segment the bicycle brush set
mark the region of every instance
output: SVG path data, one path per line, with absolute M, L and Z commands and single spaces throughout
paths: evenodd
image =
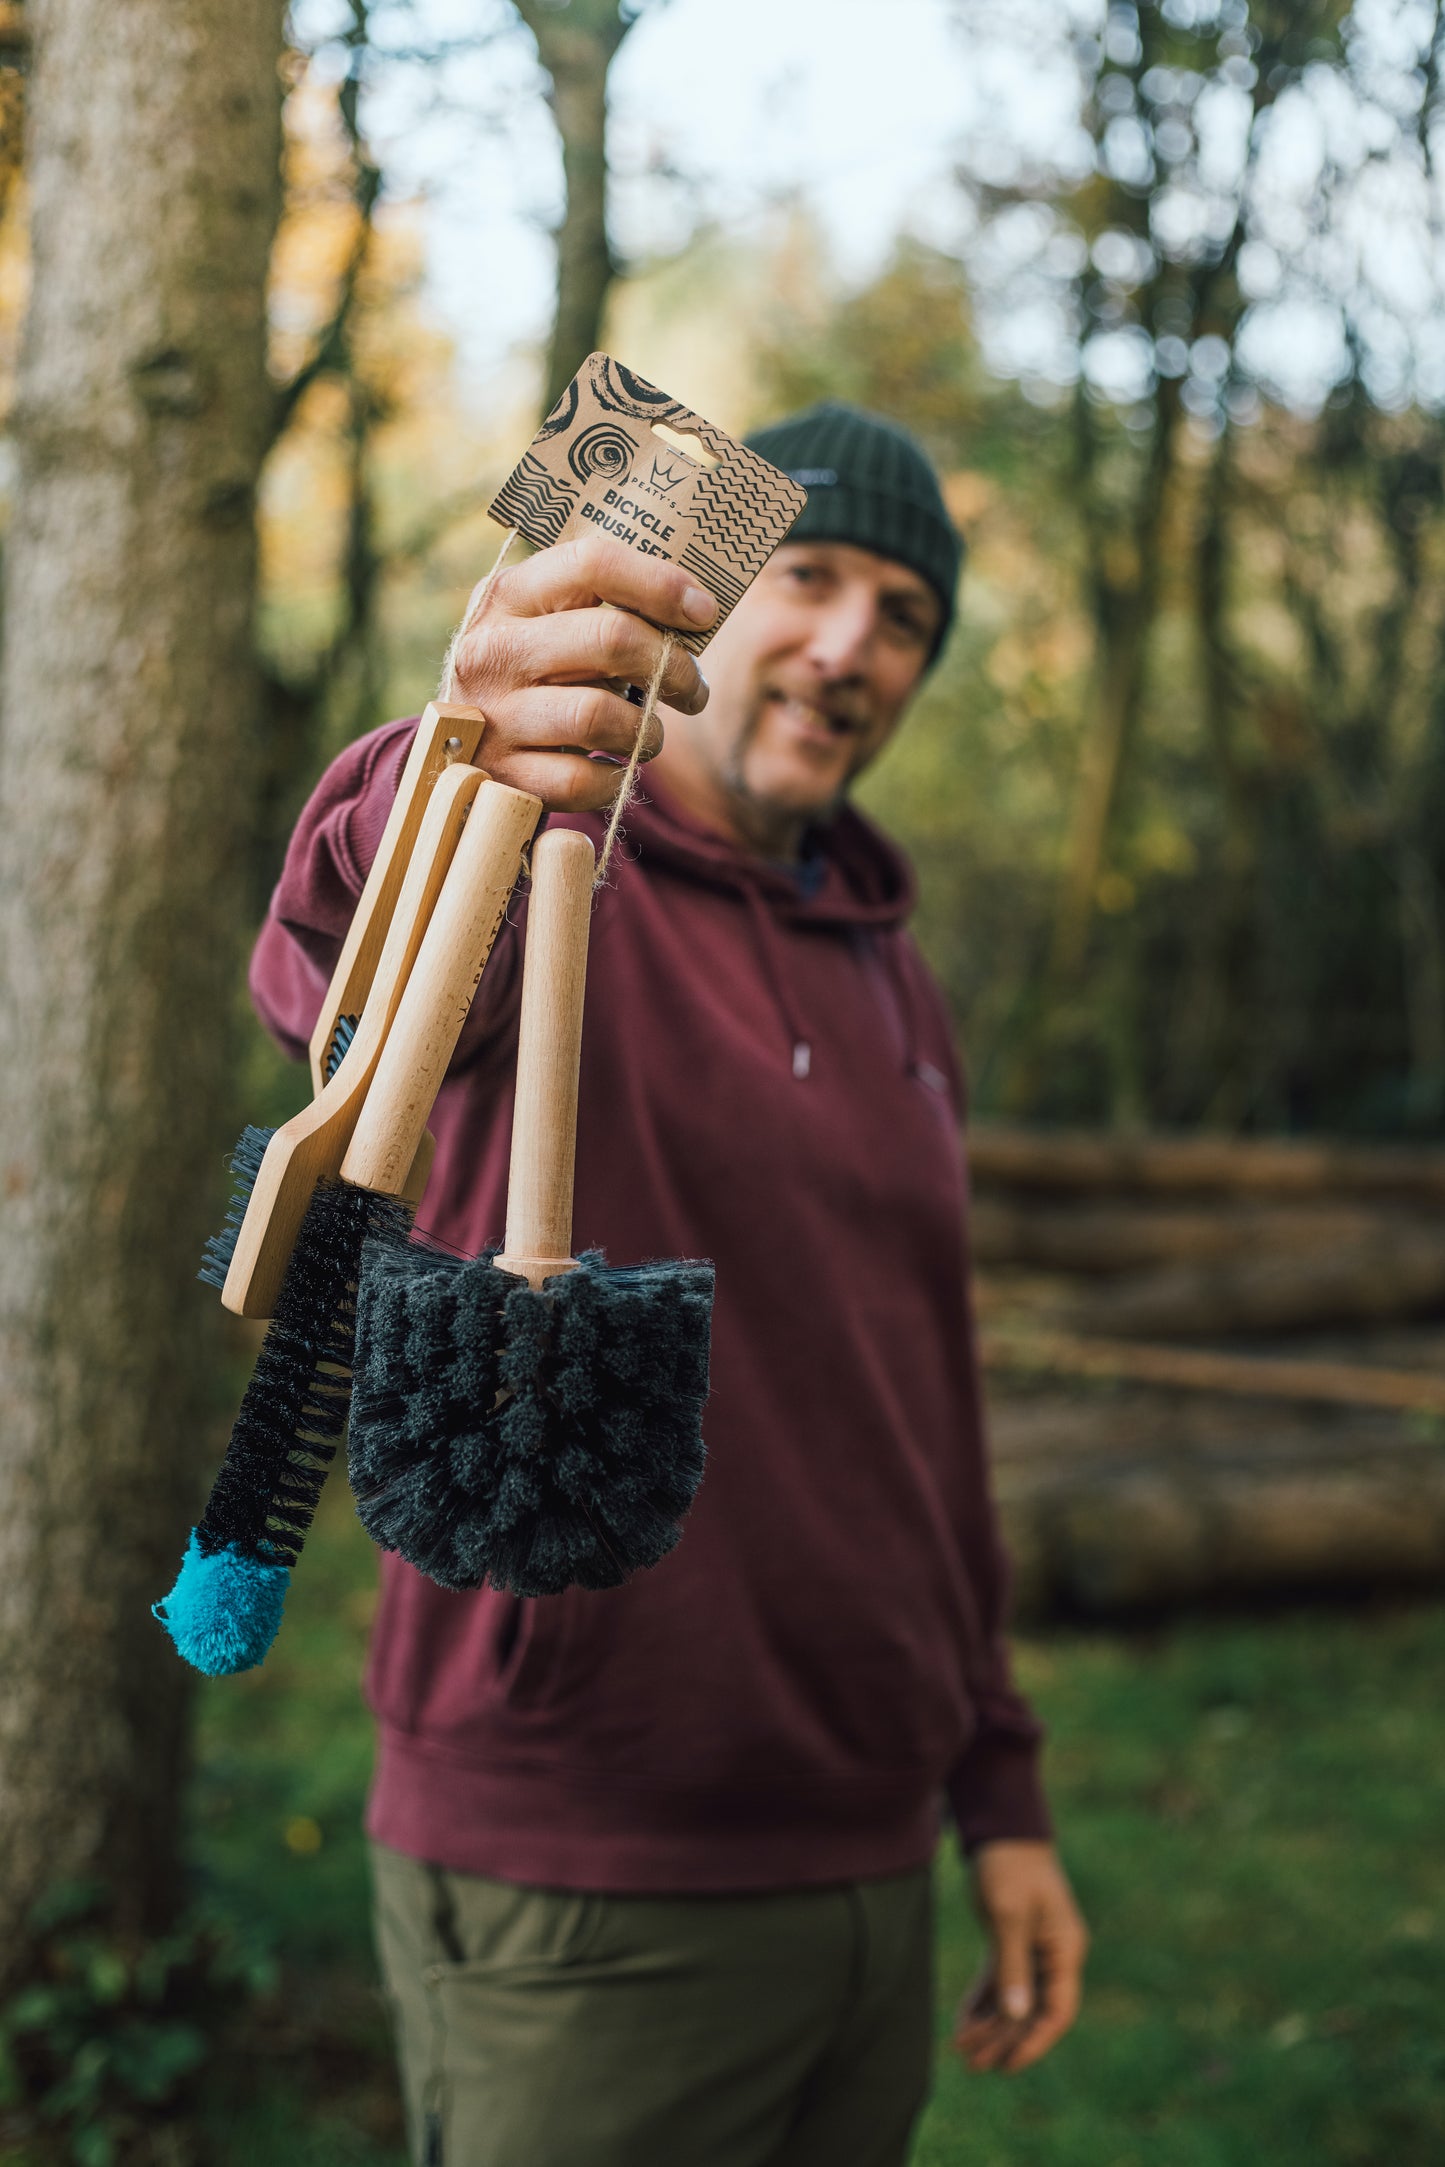
M 577 1091 L 595 851 L 577 831 L 537 829 L 542 801 L 485 775 L 486 719 L 479 710 L 440 698 L 425 711 L 310 1044 L 313 1100 L 277 1131 L 246 1129 L 231 1160 L 238 1190 L 201 1273 L 235 1315 L 270 1320 L 223 1462 L 171 1593 L 154 1607 L 185 1659 L 212 1676 L 262 1662 L 279 1628 L 286 1587 L 344 1432 L 358 1513 L 373 1538 L 449 1589 L 494 1586 L 524 1597 L 614 1586 L 672 1549 L 701 1479 L 713 1274 L 705 1262 L 609 1266 L 599 1252 L 571 1255 Z M 603 523 L 626 544 L 685 563 L 719 597 L 722 620 L 798 513 L 803 492 L 752 452 L 601 354 L 589 358 L 490 509 L 540 548 Z M 505 1242 L 470 1260 L 444 1251 L 411 1226 L 432 1160 L 427 1122 L 531 846 Z M 653 432 L 659 422 L 696 442 L 697 456 Z

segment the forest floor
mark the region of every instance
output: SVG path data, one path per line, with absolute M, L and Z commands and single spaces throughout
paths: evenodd
M 1437 1746 L 1445 1694 L 1445 1607 L 1375 1607 L 1195 1618 L 1143 1630 L 1034 1631 L 1017 1642 L 1020 1677 L 1051 1727 L 1049 1775 L 1066 1855 L 1094 1935 L 1084 2019 L 1048 2062 L 1018 2080 L 970 2076 L 944 2049 L 914 2167 L 1336 2167 L 1432 2167 L 1445 2156 L 1445 1765 Z M 360 1811 L 372 1741 L 356 1688 L 374 1589 L 374 1557 L 339 1483 L 331 1489 L 295 1581 L 281 1638 L 262 1672 L 205 1688 L 195 1800 L 195 1853 L 210 1890 L 268 1935 L 280 1961 L 280 1984 L 213 2067 L 203 2096 L 204 2157 L 220 2167 L 402 2167 L 401 2119 L 370 1953 Z M 981 1951 L 952 1851 L 941 1860 L 939 2039 Z

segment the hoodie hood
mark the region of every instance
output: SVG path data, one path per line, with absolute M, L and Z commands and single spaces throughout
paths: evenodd
M 628 855 L 644 863 L 650 876 L 658 872 L 737 897 L 743 905 L 763 982 L 768 988 L 789 1047 L 792 1076 L 801 1083 L 813 1073 L 815 1035 L 789 954 L 788 933 L 806 931 L 843 938 L 864 954 L 867 967 L 883 972 L 898 1021 L 903 1066 L 917 1067 L 919 1020 L 916 999 L 899 952 L 900 936 L 917 900 L 913 869 L 904 855 L 876 826 L 849 806 L 807 832 L 805 862 L 822 860 L 821 878 L 802 885 L 792 868 L 760 858 L 695 820 L 664 789 L 646 782 L 627 812 Z
M 644 772 L 640 788 L 626 814 L 627 855 L 645 857 L 649 865 L 697 883 L 753 897 L 779 920 L 828 927 L 885 931 L 905 926 L 916 904 L 916 882 L 908 858 L 870 821 L 847 804 L 830 820 L 807 831 L 807 856 L 823 859 L 823 875 L 811 892 L 806 893 L 790 869 L 754 855 L 696 820 Z

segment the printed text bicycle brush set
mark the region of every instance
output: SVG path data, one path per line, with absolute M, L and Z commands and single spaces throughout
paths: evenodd
M 571 1256 L 576 1114 L 588 933 L 594 886 L 605 875 L 673 638 L 699 651 L 711 633 L 665 633 L 629 762 L 618 787 L 599 862 L 585 834 L 537 827 L 543 801 L 486 777 L 485 716 L 452 700 L 455 647 L 485 609 L 492 581 L 516 533 L 541 549 L 593 530 L 687 567 L 719 601 L 715 632 L 797 516 L 805 493 L 755 453 L 603 354 L 591 355 L 490 507 L 509 535 L 449 654 L 440 694 L 424 714 L 310 1045 L 314 1100 L 275 1133 L 248 1128 L 231 1160 L 239 1191 L 201 1272 L 235 1314 L 271 1320 L 222 1465 L 172 1591 L 155 1609 L 184 1658 L 212 1676 L 261 1662 L 279 1627 L 286 1586 L 349 1415 L 348 1464 L 361 1520 L 375 1540 L 450 1589 L 492 1585 L 524 1597 L 615 1586 L 672 1549 L 701 1479 L 713 1273 L 702 1261 L 609 1266 L 598 1251 Z M 505 1241 L 472 1260 L 449 1253 L 410 1226 L 432 1159 L 426 1124 L 532 843 Z

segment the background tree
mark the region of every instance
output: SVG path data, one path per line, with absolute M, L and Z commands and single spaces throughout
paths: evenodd
M 543 411 L 551 408 L 587 354 L 599 345 L 606 301 L 617 269 L 608 235 L 606 129 L 608 72 L 640 9 L 624 0 L 514 0 L 518 13 L 532 33 L 550 86 L 549 100 L 561 143 L 565 200 L 557 235 L 557 300 L 545 367 Z
M 202 0 L 137 0 L 122 12 L 90 0 L 45 0 L 34 8 L 29 151 L 33 284 L 14 422 L 20 467 L 6 557 L 6 642 L 0 726 L 0 1086 L 6 1110 L 0 1211 L 0 1977 L 24 1967 L 28 1907 L 51 1882 L 100 1875 L 127 1930 L 154 1929 L 174 1903 L 185 1746 L 186 1676 L 149 1614 L 196 1501 L 215 1352 L 215 1310 L 180 1309 L 214 1205 L 215 1139 L 227 1116 L 240 886 L 254 786 L 253 502 L 272 409 L 264 369 L 264 279 L 277 197 L 280 0 L 243 0 L 220 16 Z

